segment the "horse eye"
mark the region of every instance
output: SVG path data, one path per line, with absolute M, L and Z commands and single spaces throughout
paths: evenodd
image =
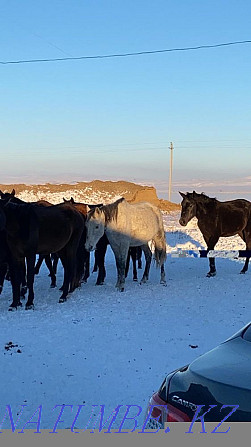
M 99 227 L 97 224 L 95 228 L 98 229 Z

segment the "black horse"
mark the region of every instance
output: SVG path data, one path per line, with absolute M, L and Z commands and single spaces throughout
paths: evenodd
M 207 245 L 207 250 L 213 250 L 220 237 L 228 237 L 238 234 L 246 244 L 246 249 L 251 250 L 251 203 L 244 199 L 238 199 L 221 202 L 215 198 L 211 198 L 203 193 L 199 194 L 194 191 L 191 193 L 187 192 L 186 194 L 179 192 L 183 199 L 181 203 L 182 208 L 179 222 L 182 226 L 186 226 L 193 217 L 197 217 L 198 221 L 198 226 Z M 209 258 L 209 263 L 210 269 L 206 276 L 211 277 L 216 275 L 215 258 Z M 247 257 L 243 268 L 240 273 L 244 274 L 248 269 L 249 257 Z
M 54 257 L 49 255 L 39 255 L 39 258 L 35 266 L 35 274 L 38 274 L 40 268 L 43 261 L 45 262 L 49 271 L 49 275 L 51 278 L 51 286 L 52 288 L 56 287 L 56 278 L 55 263 L 54 259 L 56 258 L 59 259 L 55 253 Z M 0 189 L 0 198 L 7 201 L 9 199 L 12 203 L 23 204 L 28 203 L 35 204 L 39 206 L 52 206 L 52 204 L 45 200 L 41 200 L 33 202 L 26 202 L 22 200 L 15 196 L 15 189 L 13 189 L 11 193 L 5 192 L 4 194 Z M 0 265 L 0 287 L 3 286 L 4 279 L 8 276 L 8 266 Z M 24 264 L 24 272 L 22 282 L 21 295 L 24 299 L 27 291 L 26 278 L 26 269 Z M 52 262 L 53 259 L 53 264 Z
M 47 207 L 43 207 L 31 204 L 17 204 L 4 200 L 0 200 L 0 216 L 4 216 L 7 241 L 9 252 L 9 263 L 13 294 L 13 301 L 9 309 L 16 308 L 21 305 L 20 296 L 20 288 L 22 277 L 23 267 L 25 259 L 27 264 L 27 284 L 29 292 L 26 307 L 28 309 L 33 307 L 34 293 L 33 287 L 34 279 L 34 270 L 36 254 L 48 255 L 51 253 L 58 253 L 64 268 L 64 275 L 63 292 L 58 302 L 65 301 L 69 292 L 73 291 L 79 284 L 80 280 L 78 276 L 77 263 L 77 252 L 80 239 L 84 229 L 83 218 L 79 212 L 66 204 Z

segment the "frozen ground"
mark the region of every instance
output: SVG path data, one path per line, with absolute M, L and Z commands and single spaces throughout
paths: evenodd
M 217 273 L 216 278 L 206 278 L 209 260 L 188 258 L 176 259 L 168 255 L 166 263 L 167 287 L 159 285 L 159 271 L 152 265 L 149 283 L 145 285 L 133 282 L 131 270 L 127 279 L 125 293 L 115 291 L 116 270 L 112 251 L 108 249 L 106 258 L 107 276 L 105 286 L 95 286 L 96 274 L 92 274 L 87 283 L 73 293 L 65 303 L 59 304 L 59 289 L 51 289 L 47 270 L 44 264 L 35 282 L 35 311 L 25 311 L 24 307 L 15 312 L 8 312 L 8 305 L 11 301 L 11 286 L 6 282 L 0 300 L 0 356 L 1 360 L 0 379 L 0 424 L 4 416 L 6 405 L 11 405 L 14 420 L 20 416 L 17 428 L 22 428 L 41 404 L 41 428 L 53 428 L 60 408 L 53 409 L 55 405 L 73 405 L 72 409 L 66 406 L 59 428 L 70 427 L 79 405 L 84 405 L 75 426 L 83 430 L 93 409 L 97 416 L 101 404 L 105 405 L 105 415 L 109 416 L 116 406 L 123 405 L 122 416 L 125 412 L 125 405 L 138 405 L 144 408 L 138 422 L 142 422 L 148 398 L 160 385 L 165 375 L 172 370 L 188 363 L 234 333 L 250 320 L 250 273 L 240 276 L 241 262 L 224 259 L 216 259 Z M 191 248 L 204 248 L 204 242 L 194 220 L 185 228 L 178 224 L 179 214 L 164 215 L 168 254 L 174 247 Z M 239 237 L 221 239 L 216 249 L 239 249 L 245 247 Z M 62 270 L 60 265 L 57 281 L 59 287 L 62 281 Z M 2 425 L 3 429 L 11 427 L 6 418 Z M 36 424 L 26 426 L 36 431 Z M 118 422 L 113 424 L 115 429 L 121 420 L 118 416 Z M 21 405 L 27 405 L 21 415 Z M 125 426 L 132 427 L 133 423 L 129 421 Z M 37 412 L 32 421 L 39 419 Z

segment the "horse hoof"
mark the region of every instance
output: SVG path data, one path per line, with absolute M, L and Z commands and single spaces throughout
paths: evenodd
M 241 269 L 240 274 L 245 274 L 247 272 L 242 270 Z M 0 293 L 1 293 L 1 292 L 0 291 Z
M 18 307 L 22 307 L 22 303 L 20 301 L 16 304 L 12 303 L 9 307 L 9 309 L 7 310 L 12 311 L 13 309 L 17 310 Z
M 144 284 L 148 281 L 147 280 L 146 278 L 142 278 L 140 282 L 140 285 Z
M 167 284 L 166 280 L 161 280 L 160 283 L 162 285 L 167 286 Z
M 124 287 L 123 287 L 119 289 L 120 292 L 124 292 Z
M 133 278 L 134 283 L 135 282 L 138 282 L 138 279 L 137 278 Z
M 216 272 L 208 272 L 206 276 L 207 277 L 212 277 L 216 276 Z
M 26 310 L 30 310 L 30 309 L 34 310 L 34 304 L 26 304 L 25 309 Z
M 60 297 L 62 298 L 59 299 L 59 303 L 62 303 L 66 301 L 67 300 L 66 296 L 65 298 Z
M 51 283 L 50 288 L 55 288 L 56 286 L 56 284 L 52 284 Z
M 8 310 L 9 311 L 17 310 L 17 306 L 10 306 Z
M 1 285 L 0 287 L 0 295 L 2 292 L 3 287 Z

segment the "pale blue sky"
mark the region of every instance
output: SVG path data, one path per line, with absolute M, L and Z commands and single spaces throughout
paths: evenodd
M 174 144 L 174 182 L 193 182 L 193 179 L 216 182 L 242 179 L 251 175 L 251 44 L 203 50 L 146 55 L 136 57 L 15 65 L 0 65 L 1 95 L 0 121 L 1 149 L 0 182 L 22 181 L 27 182 L 60 180 L 121 179 L 160 183 L 168 180 L 169 156 L 168 147 L 171 140 Z M 212 44 L 251 39 L 251 3 L 247 0 L 223 0 L 139 1 L 135 0 L 97 1 L 51 0 L 35 1 L 6 0 L 0 2 L 0 61 L 118 53 Z

